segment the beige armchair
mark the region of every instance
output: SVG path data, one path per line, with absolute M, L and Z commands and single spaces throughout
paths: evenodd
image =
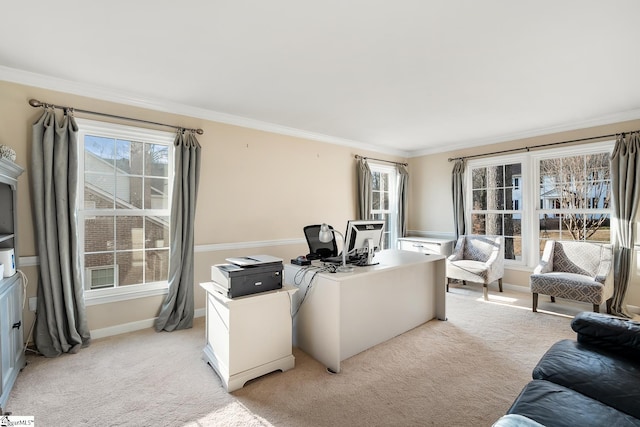
M 449 283 L 451 279 L 462 280 L 464 285 L 465 281 L 483 283 L 483 296 L 486 301 L 488 298 L 488 285 L 498 279 L 499 291 L 502 292 L 502 278 L 504 274 L 504 238 L 500 236 L 474 235 L 465 235 L 458 238 L 454 251 L 446 260 L 447 292 L 449 288 Z
M 562 241 L 548 240 L 546 244 L 539 264 L 530 277 L 530 287 L 532 294 L 532 311 L 537 312 L 538 294 L 549 295 L 554 303 L 556 297 L 577 301 L 592 303 L 594 312 L 599 312 L 600 305 L 606 301 L 606 311 L 610 314 L 613 291 L 613 254 L 611 245 L 594 243 L 582 241 Z

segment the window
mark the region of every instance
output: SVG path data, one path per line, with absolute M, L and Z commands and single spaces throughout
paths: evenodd
M 470 224 L 472 234 L 496 235 L 504 236 L 505 252 L 505 259 L 522 260 L 522 212 L 520 208 L 522 193 L 519 186 L 522 173 L 522 165 L 519 161 L 511 163 L 505 163 L 482 165 L 471 167 L 472 204 L 470 214 L 471 219 Z
M 572 147 L 469 161 L 467 169 L 467 201 L 467 221 L 473 234 L 502 235 L 505 240 L 505 259 L 507 264 L 536 266 L 547 239 L 610 242 L 612 237 L 610 231 L 611 207 L 611 175 L 609 158 L 613 147 L 613 141 Z
M 141 295 L 145 292 L 167 288 L 169 251 L 170 203 L 170 190 L 172 186 L 173 145 L 174 135 L 170 133 L 78 119 L 80 156 L 78 228 L 82 250 L 83 280 L 86 299 L 117 295 Z
M 369 163 L 372 174 L 372 219 L 381 220 L 385 220 L 385 230 L 382 245 L 383 249 L 395 247 L 395 242 L 397 238 L 397 218 L 398 214 L 397 209 L 397 172 L 395 167 L 391 166 Z
M 541 252 L 547 239 L 564 240 L 575 240 L 603 242 L 611 242 L 610 225 L 611 174 L 609 160 L 610 152 L 602 151 L 577 155 L 568 155 L 549 157 L 540 157 L 537 162 L 539 208 L 537 212 L 539 223 L 539 243 Z

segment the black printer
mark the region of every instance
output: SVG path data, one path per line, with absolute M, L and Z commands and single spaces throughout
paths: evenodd
M 230 258 L 225 259 L 229 263 L 214 265 L 211 269 L 211 278 L 216 289 L 228 298 L 233 298 L 282 288 L 283 263 L 282 259 L 267 255 L 251 255 L 253 256 Z

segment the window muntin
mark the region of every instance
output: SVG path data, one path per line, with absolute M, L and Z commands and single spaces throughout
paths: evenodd
M 499 235 L 504 237 L 505 251 L 505 260 L 522 260 L 522 223 L 523 213 L 520 209 L 522 196 L 520 186 L 522 174 L 522 165 L 519 161 L 506 163 L 471 166 L 471 195 L 472 203 L 470 213 L 470 220 L 471 234 L 490 235 Z
M 139 291 L 166 288 L 168 276 L 170 209 L 174 135 L 169 133 L 78 119 L 79 129 L 80 162 L 78 215 L 85 289 L 85 296 L 109 295 L 121 293 L 134 288 Z M 118 276 L 113 280 L 103 280 L 98 288 L 93 284 L 97 271 L 110 271 Z
M 397 172 L 394 167 L 370 163 L 370 167 L 372 175 L 372 204 L 371 209 L 372 219 L 381 220 L 385 220 L 385 228 L 382 240 L 382 249 L 394 248 L 397 237 Z

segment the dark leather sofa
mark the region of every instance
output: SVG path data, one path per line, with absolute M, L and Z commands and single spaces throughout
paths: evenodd
M 495 423 L 495 427 L 516 426 L 608 426 L 640 426 L 640 322 L 592 312 L 579 313 L 572 321 L 571 327 L 577 334 L 577 340 L 562 340 L 554 344 L 544 355 L 533 370 L 533 380 L 526 385 L 505 415 Z

